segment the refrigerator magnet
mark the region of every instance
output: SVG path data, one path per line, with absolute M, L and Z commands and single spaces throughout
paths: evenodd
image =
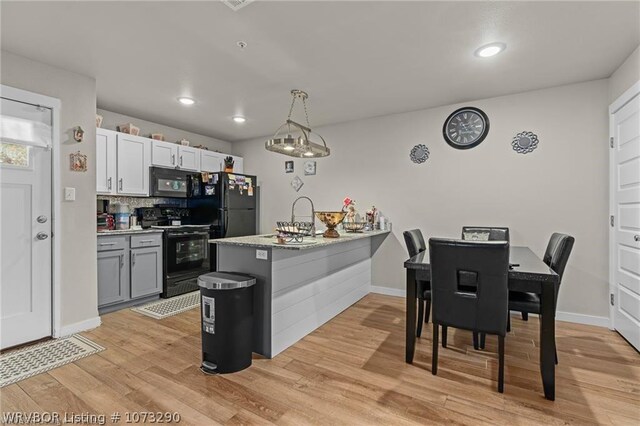
M 253 195 L 253 186 L 249 186 L 248 189 L 248 196 L 252 197 Z

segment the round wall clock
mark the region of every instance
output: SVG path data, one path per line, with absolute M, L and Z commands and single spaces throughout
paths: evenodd
M 486 137 L 489 131 L 489 120 L 486 114 L 480 109 L 473 107 L 463 107 L 453 112 L 446 120 L 443 127 L 443 135 L 446 142 L 451 146 L 457 149 L 469 149 L 474 147 L 481 143 Z

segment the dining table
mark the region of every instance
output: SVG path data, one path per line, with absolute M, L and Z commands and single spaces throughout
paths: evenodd
M 534 253 L 530 248 L 522 246 L 511 246 L 509 256 L 508 287 L 510 291 L 530 292 L 538 294 L 541 300 L 540 331 L 540 368 L 545 398 L 551 400 L 555 400 L 555 367 L 556 363 L 555 350 L 555 313 L 556 295 L 559 284 L 559 276 Z M 429 253 L 428 249 L 405 261 L 404 266 L 406 270 L 406 362 L 412 364 L 415 352 L 416 332 L 417 280 L 431 281 Z

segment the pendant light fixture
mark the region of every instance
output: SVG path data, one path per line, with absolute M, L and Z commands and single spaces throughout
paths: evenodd
M 312 132 L 308 116 L 306 101 L 308 94 L 301 90 L 291 89 L 292 101 L 288 117 L 284 124 L 279 127 L 273 137 L 265 142 L 265 148 L 269 151 L 275 152 L 293 157 L 304 158 L 324 157 L 330 155 L 330 150 L 327 146 L 325 141 L 319 134 L 313 133 L 322 140 L 322 144 L 313 142 L 309 139 Z M 306 126 L 291 120 L 292 113 L 297 99 L 300 99 L 303 105 L 306 119 Z M 286 128 L 286 135 L 279 133 Z

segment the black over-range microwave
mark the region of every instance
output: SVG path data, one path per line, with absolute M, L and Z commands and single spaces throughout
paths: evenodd
M 180 170 L 155 167 L 150 167 L 150 195 L 155 197 L 188 198 L 191 177 L 194 173 Z

